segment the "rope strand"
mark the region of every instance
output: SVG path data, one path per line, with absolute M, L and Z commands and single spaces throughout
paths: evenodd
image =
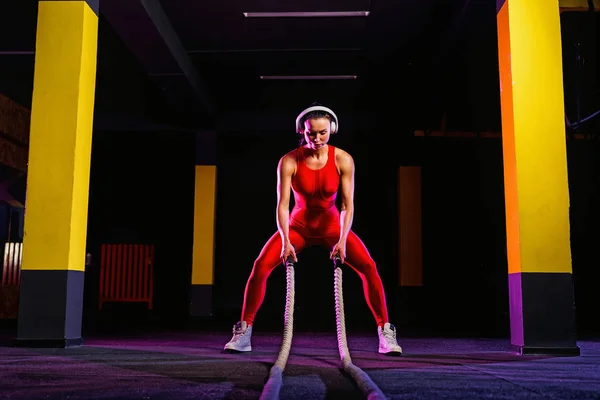
M 277 360 L 270 370 L 269 377 L 263 389 L 260 400 L 278 400 L 283 381 L 282 374 L 288 359 L 291 348 L 293 333 L 293 317 L 295 297 L 295 286 L 294 263 L 291 258 L 286 261 L 286 300 L 284 318 L 284 327 L 283 340 Z
M 386 398 L 381 390 L 364 371 L 352 363 L 347 341 L 344 310 L 343 293 L 342 270 L 338 264 L 340 260 L 336 257 L 334 261 L 334 287 L 336 322 L 338 348 L 343 369 L 347 373 L 353 378 L 368 400 L 382 400 Z M 289 259 L 286 263 L 286 303 L 285 307 L 283 340 L 277 360 L 270 370 L 269 377 L 260 396 L 260 400 L 278 400 L 283 382 L 283 372 L 290 353 L 293 334 L 293 318 L 295 291 L 294 268 L 294 262 Z
M 335 265 L 334 272 L 334 284 L 336 320 L 338 347 L 342 364 L 344 371 L 350 375 L 355 381 L 367 399 L 372 400 L 382 400 L 386 398 L 381 390 L 372 380 L 367 373 L 352 363 L 347 342 L 343 297 L 342 270 L 338 264 L 339 258 L 334 260 Z

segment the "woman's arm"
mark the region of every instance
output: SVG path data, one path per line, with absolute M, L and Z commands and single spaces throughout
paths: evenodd
M 354 181 L 355 165 L 351 156 L 347 152 L 342 152 L 338 160 L 338 166 L 341 176 L 341 196 L 340 233 L 339 241 L 345 243 L 352 226 L 354 211 Z
M 277 206 L 276 210 L 277 225 L 282 241 L 283 246 L 290 244 L 289 229 L 289 213 L 291 184 L 291 180 L 295 169 L 295 159 L 288 154 L 280 159 L 277 172 Z
M 340 153 L 336 155 L 337 166 L 340 172 L 341 188 L 341 198 L 340 229 L 340 235 L 338 243 L 334 247 L 330 255 L 332 259 L 338 254 L 343 264 L 346 257 L 346 241 L 352 226 L 354 211 L 354 174 L 355 168 L 353 159 L 347 152 L 337 149 Z

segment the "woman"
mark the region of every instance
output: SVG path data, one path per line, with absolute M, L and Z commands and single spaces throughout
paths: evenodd
M 314 245 L 324 246 L 331 250 L 330 257 L 339 256 L 342 262 L 353 268 L 362 279 L 365 297 L 377 323 L 379 339 L 379 353 L 386 354 L 390 353 L 401 354 L 403 349 L 397 344 L 395 327 L 389 323 L 383 286 L 375 264 L 364 244 L 351 229 L 354 213 L 354 161 L 348 153 L 328 144 L 331 134 L 338 132 L 338 120 L 333 111 L 325 107 L 314 105 L 301 112 L 296 121 L 296 129 L 302 136 L 301 146 L 281 158 L 278 165 L 277 212 L 278 231 L 267 241 L 255 262 L 246 287 L 241 321 L 233 327 L 233 339 L 225 345 L 225 349 L 242 352 L 251 351 L 251 337 L 254 318 L 264 299 L 267 280 L 274 268 L 291 256 L 297 263 L 296 255 L 305 248 Z M 341 212 L 335 207 L 338 190 L 342 195 Z M 295 205 L 290 215 L 290 190 L 294 195 Z

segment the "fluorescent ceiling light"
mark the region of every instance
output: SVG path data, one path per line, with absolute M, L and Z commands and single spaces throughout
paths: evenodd
M 296 18 L 301 17 L 365 17 L 369 15 L 369 11 L 334 11 L 332 12 L 244 12 L 243 15 L 247 18 L 269 18 L 292 17 Z
M 33 51 L 0 51 L 0 55 L 33 55 L 36 53 Z
M 263 80 L 352 80 L 357 79 L 357 75 L 287 75 L 289 76 L 281 75 L 264 75 L 259 77 Z

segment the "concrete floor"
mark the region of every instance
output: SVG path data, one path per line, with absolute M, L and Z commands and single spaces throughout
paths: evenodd
M 70 349 L 31 349 L 0 347 L 0 399 L 31 399 L 257 399 L 268 376 L 268 372 L 278 353 L 281 339 L 278 333 L 254 333 L 253 352 L 244 354 L 226 354 L 221 349 L 231 336 L 228 332 L 213 333 L 184 331 L 130 336 L 88 337 L 84 346 Z M 405 354 L 401 357 L 388 357 L 377 354 L 377 335 L 353 335 L 348 339 L 353 362 L 363 369 L 390 399 L 600 399 L 600 340 L 581 341 L 581 357 L 563 357 L 519 356 L 509 351 L 508 339 L 455 339 L 399 338 Z M 362 393 L 349 377 L 341 371 L 335 335 L 331 333 L 299 333 L 295 335 L 293 348 L 285 371 L 281 399 L 363 399 Z

